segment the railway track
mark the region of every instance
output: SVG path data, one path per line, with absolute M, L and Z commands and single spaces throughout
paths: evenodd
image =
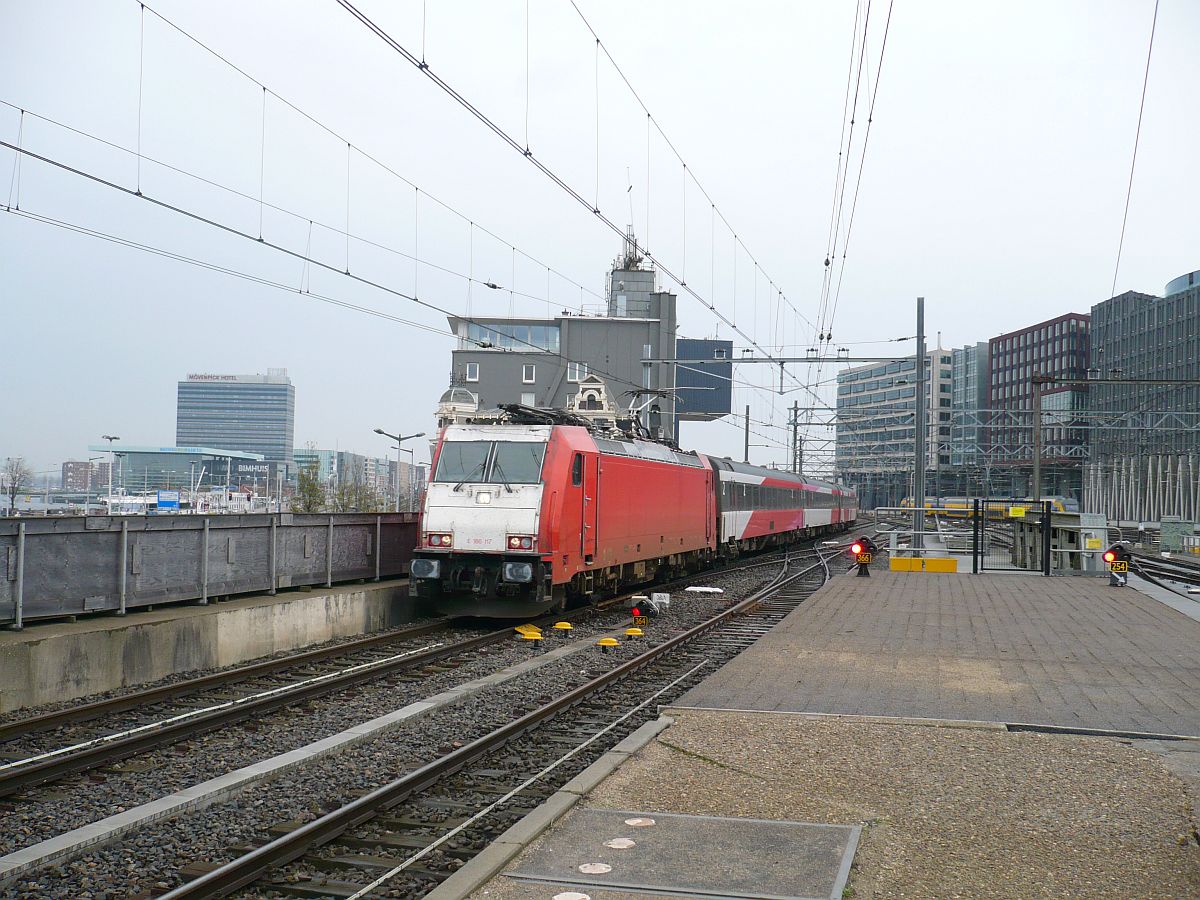
M 389 641 L 370 644 L 374 649 L 421 639 L 424 646 L 375 656 L 367 661 L 358 661 L 318 674 L 313 674 L 231 698 L 203 700 L 200 706 L 172 712 L 164 717 L 0 764 L 0 797 L 7 797 L 45 782 L 119 762 L 131 756 L 175 744 L 204 733 L 258 717 L 378 678 L 426 667 L 439 661 L 509 639 L 509 629 L 497 630 L 455 641 L 429 641 L 450 628 L 446 623 L 391 634 Z M 112 709 L 129 709 L 160 702 L 160 688 L 115 699 Z M 242 669 L 196 679 L 203 691 L 230 684 Z M 311 665 L 311 661 L 291 657 L 271 663 L 271 672 Z M 89 711 L 90 718 L 106 715 L 107 701 L 98 701 Z M 262 677 L 261 671 L 241 675 L 241 679 Z M 45 717 L 53 721 L 57 713 Z
M 1160 586 L 1174 590 L 1163 581 L 1170 581 L 1194 587 L 1200 586 L 1200 567 L 1188 562 L 1135 552 L 1133 568 L 1135 573 Z
M 0 725 L 0 742 L 54 729 L 104 718 L 133 709 L 170 701 L 183 696 L 275 674 L 293 668 L 324 663 L 360 651 L 368 651 L 408 638 L 417 638 L 443 631 L 452 621 L 441 619 L 436 621 L 272 659 L 178 681 L 19 719 Z
M 420 896 L 442 881 L 513 822 L 655 713 L 656 705 L 671 701 L 704 675 L 750 646 L 825 582 L 833 554 L 812 550 L 789 557 L 774 580 L 742 601 L 584 683 L 559 694 L 538 707 L 364 795 L 307 822 L 279 823 L 266 843 L 236 849 L 234 858 L 220 866 L 198 861 L 187 872 L 197 877 L 163 896 L 175 899 L 225 895 L 246 888 L 246 896 L 362 897 L 381 889 L 393 896 Z
M 109 719 L 122 713 L 169 704 L 177 705 L 145 721 L 134 721 L 120 729 L 66 739 L 52 748 L 23 753 L 0 747 L 7 759 L 0 758 L 0 798 L 6 798 L 64 777 L 112 766 L 137 755 L 187 741 L 202 734 L 246 722 L 378 679 L 417 671 L 511 640 L 511 629 L 506 627 L 453 640 L 436 638 L 450 634 L 459 621 L 444 619 L 413 627 L 197 677 L 10 722 L 0 728 L 0 742 L 27 741 L 33 735 Z M 739 571 L 777 564 L 769 557 L 734 564 L 662 585 L 670 589 L 713 574 Z M 573 614 L 594 615 L 621 603 L 631 595 L 625 593 Z M 536 621 L 542 625 L 556 617 L 548 615 Z

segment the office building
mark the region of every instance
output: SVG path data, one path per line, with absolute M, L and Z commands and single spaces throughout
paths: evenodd
M 266 375 L 189 374 L 185 380 L 178 383 L 176 443 L 181 446 L 209 446 L 226 448 L 260 456 L 267 461 L 286 466 L 291 463 L 294 446 L 295 390 L 285 369 L 268 369 Z
M 1041 405 L 1043 410 L 1041 495 L 1079 498 L 1081 491 L 1080 467 L 1088 451 L 1080 413 L 1088 408 L 1088 387 L 1067 382 L 1086 378 L 1090 357 L 1090 315 L 1070 313 L 992 338 L 989 342 L 990 370 L 989 406 L 991 413 L 986 443 L 987 463 L 993 474 L 993 487 L 1004 496 L 1024 496 L 1030 492 L 1033 457 L 1033 424 L 1034 374 L 1063 380 L 1062 384 L 1052 381 L 1041 386 Z
M 266 462 L 261 455 L 207 447 L 161 447 L 106 443 L 102 445 L 89 445 L 89 451 L 111 454 L 114 460 L 112 487 L 114 493 L 140 493 L 162 489 L 189 490 L 204 492 L 229 489 L 233 491 L 243 490 L 264 497 L 277 491 L 279 471 L 277 465 Z M 105 478 L 103 489 L 108 491 L 108 482 Z M 93 491 L 97 490 L 97 484 L 93 481 Z
M 837 376 L 835 468 L 838 478 L 858 490 L 861 507 L 896 506 L 910 494 L 915 450 L 915 415 L 918 392 L 915 382 L 915 360 L 911 358 L 844 369 Z M 952 406 L 952 353 L 939 348 L 926 352 L 926 388 L 922 393 L 926 409 L 927 437 L 926 449 L 927 496 L 942 494 L 941 475 L 950 466 Z
M 99 462 L 81 461 L 67 461 L 62 464 L 61 471 L 61 489 L 70 492 L 82 492 L 89 489 L 96 490 L 99 486 L 108 484 L 110 463 L 106 461 Z
M 698 367 L 681 374 L 673 364 L 645 363 L 644 359 L 729 359 L 732 342 L 676 339 L 676 295 L 656 289 L 656 275 L 636 253 L 632 237 L 626 239 L 625 250 L 606 277 L 607 301 L 603 315 L 577 315 L 564 310 L 558 317 L 540 318 L 449 317 L 450 328 L 460 340 L 452 356 L 451 384 L 438 409 L 440 424 L 508 404 L 565 409 L 589 374 L 599 376 L 619 411 L 629 410 L 631 401 L 647 404 L 643 418 L 652 432 L 671 442 L 678 441 L 678 421 L 707 421 L 729 413 L 732 364 Z
M 1185 382 L 1180 384 L 1094 384 L 1089 389 L 1092 409 L 1101 414 L 1090 431 L 1090 460 L 1086 473 L 1088 507 L 1127 525 L 1174 515 L 1193 522 L 1200 516 L 1200 326 L 1200 270 L 1177 277 L 1166 285 L 1163 297 L 1129 291 L 1092 306 L 1092 375 L 1098 378 L 1135 379 Z
M 978 425 L 984 418 L 990 402 L 990 359 L 988 342 L 980 342 L 952 350 L 952 413 L 950 429 L 950 465 L 955 466 L 977 466 L 983 463 L 982 429 Z
M 1161 297 L 1129 291 L 1092 307 L 1092 366 L 1097 377 L 1192 382 L 1187 384 L 1139 385 L 1104 384 L 1091 387 L 1093 409 L 1103 412 L 1121 413 L 1130 410 L 1200 411 L 1200 272 L 1193 272 L 1170 281 Z M 1093 458 L 1106 458 L 1120 453 L 1195 452 L 1200 449 L 1200 432 L 1160 429 L 1140 434 L 1097 430 L 1093 443 Z

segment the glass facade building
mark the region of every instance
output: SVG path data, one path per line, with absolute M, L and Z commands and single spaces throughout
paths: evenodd
M 1193 272 L 1170 281 L 1164 298 L 1130 291 L 1092 307 L 1093 339 L 1093 364 L 1097 377 L 1188 381 L 1192 384 L 1164 385 L 1102 384 L 1091 387 L 1093 409 L 1103 412 L 1119 413 L 1129 411 L 1176 411 L 1192 413 L 1200 409 L 1200 273 Z M 1200 451 L 1200 438 L 1194 430 L 1128 431 L 1099 429 L 1093 430 L 1091 458 L 1097 462 L 1119 456 Z
M 1033 405 L 1033 375 L 1043 375 L 1071 379 L 1085 379 L 1091 357 L 1091 320 L 1088 314 L 1071 313 L 993 338 L 989 342 L 991 366 L 990 408 L 995 411 L 1027 411 L 1031 417 Z M 988 437 L 989 451 L 993 465 L 1000 463 L 1032 465 L 1031 429 L 1023 417 L 1018 424 L 990 429 Z M 1042 388 L 1044 410 L 1083 410 L 1087 408 L 1087 389 L 1072 385 L 1055 385 L 1051 383 Z M 1043 434 L 1045 459 L 1072 457 L 1078 461 L 1076 450 L 1083 441 L 1082 434 L 1064 429 L 1051 429 Z
M 176 443 L 182 446 L 214 446 L 260 455 L 268 461 L 288 465 L 292 463 L 294 444 L 295 390 L 284 369 L 269 369 L 267 375 L 189 374 L 186 380 L 178 382 Z
M 952 466 L 976 467 L 983 464 L 983 429 L 976 424 L 983 419 L 989 406 L 990 367 L 989 344 L 985 341 L 952 350 L 952 417 L 950 439 L 950 462 Z
M 838 477 L 858 491 L 861 507 L 896 506 L 910 492 L 915 440 L 915 413 L 918 393 L 915 381 L 915 361 L 911 358 L 846 369 L 837 375 L 835 467 Z M 940 348 L 926 352 L 927 390 L 923 392 L 926 407 L 927 437 L 926 469 L 934 474 L 927 487 L 930 497 L 936 493 L 942 467 L 949 465 L 952 409 L 952 353 Z

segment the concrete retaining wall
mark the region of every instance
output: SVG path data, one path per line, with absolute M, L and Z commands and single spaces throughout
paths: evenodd
M 393 581 L 267 596 L 252 596 L 225 603 L 148 612 L 138 611 L 123 617 L 34 626 L 23 632 L 0 632 L 0 712 L 71 699 L 156 680 L 171 675 L 236 664 L 278 652 L 293 650 L 339 637 L 350 637 L 412 620 L 412 602 L 407 595 L 407 580 Z

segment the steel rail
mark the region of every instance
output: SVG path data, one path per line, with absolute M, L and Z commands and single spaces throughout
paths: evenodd
M 727 620 L 749 611 L 786 586 L 827 563 L 818 552 L 817 560 L 803 569 L 790 573 L 791 561 L 785 561 L 780 573 L 770 584 L 713 617 L 677 635 L 535 710 L 464 746 L 295 829 L 163 895 L 159 900 L 188 900 L 225 895 L 254 882 L 271 870 L 300 858 L 309 848 L 329 842 L 348 830 L 374 817 L 377 811 L 391 807 L 472 763 L 622 678 L 718 627 Z
M 421 637 L 452 627 L 454 619 L 445 619 L 406 629 L 373 635 L 353 641 L 234 668 L 119 696 L 13 721 L 0 726 L 0 742 L 70 724 L 74 724 L 224 685 L 233 682 L 251 679 L 285 669 L 323 661 L 396 641 Z
M 243 702 L 222 705 L 199 714 L 166 721 L 159 727 L 140 727 L 117 739 L 92 741 L 76 752 L 37 754 L 29 765 L 15 764 L 0 773 L 0 799 L 48 781 L 102 766 L 288 706 L 392 674 L 417 668 L 443 658 L 508 640 L 512 631 L 504 628 L 451 644 L 439 646 L 372 667 L 353 667 L 343 673 L 299 683 L 293 691 L 284 686 L 265 695 Z M 190 680 L 47 715 L 46 721 L 63 716 L 70 722 L 73 713 L 90 718 L 154 702 L 184 693 L 307 663 L 388 642 L 415 637 L 445 629 L 453 620 L 443 620 L 400 632 L 300 654 Z M 767 565 L 772 562 L 759 560 L 717 570 L 727 572 Z M 668 583 L 672 586 L 716 573 L 704 572 Z M 580 611 L 596 613 L 605 607 L 595 605 Z M 554 615 L 535 618 L 537 622 L 553 620 Z M 613 598 L 609 605 L 619 603 L 627 594 Z
M 190 738 L 203 733 L 378 678 L 384 675 L 411 670 L 441 659 L 509 639 L 512 632 L 506 628 L 465 639 L 457 643 L 441 645 L 370 668 L 357 667 L 324 680 L 304 682 L 294 690 L 282 690 L 244 703 L 225 705 L 193 717 L 165 724 L 161 727 L 132 733 L 120 739 L 96 744 L 78 752 L 51 757 L 26 766 L 18 766 L 0 774 L 0 797 L 8 796 L 40 783 L 83 771 Z

